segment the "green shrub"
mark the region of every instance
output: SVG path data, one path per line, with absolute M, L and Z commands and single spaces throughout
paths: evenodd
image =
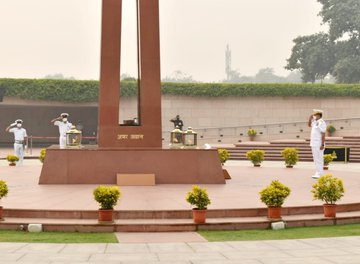
M 328 124 L 330 125 L 327 125 L 326 131 L 331 135 L 332 134 L 336 131 L 336 129 L 332 124 Z
M 5 181 L 0 180 L 0 199 L 4 197 L 8 194 L 8 189 L 7 185 Z
M 257 131 L 254 129 L 250 128 L 247 132 L 248 136 L 253 137 L 257 135 Z
M 291 166 L 296 165 L 296 164 L 298 161 L 298 150 L 295 148 L 285 148 L 282 152 L 281 150 L 281 154 L 284 159 L 285 163 L 287 166 Z
M 246 157 L 255 165 L 259 165 L 264 159 L 265 151 L 261 150 L 251 150 L 246 153 Z
M 99 186 L 93 190 L 94 199 L 100 204 L 100 210 L 109 210 L 113 209 L 121 195 L 120 190 L 118 186 Z
M 238 83 L 234 84 L 222 83 L 162 83 L 162 88 L 163 94 L 203 97 L 262 97 L 340 97 L 360 97 L 360 84 L 299 84 L 277 83 Z
M 318 179 L 317 183 L 314 184 L 313 187 L 312 191 L 314 200 L 321 200 L 325 202 L 327 204 L 334 204 L 343 197 L 345 191 L 342 180 L 335 177 L 334 178 L 332 174 L 327 174 L 323 176 L 322 176 Z
M 219 158 L 222 165 L 224 165 L 225 162 L 229 159 L 230 155 L 228 151 L 226 150 L 228 149 L 219 149 L 217 150 L 218 152 Z
M 290 84 L 278 83 L 268 84 L 264 83 L 254 84 L 247 84 L 241 83 L 237 84 L 215 83 L 162 83 L 162 94 L 181 96 L 204 97 L 304 97 L 360 97 L 360 84 Z M 99 81 L 83 80 L 58 80 L 36 79 L 16 79 L 2 78 L 0 81 L 0 87 L 5 87 L 5 95 L 18 97 L 26 99 L 70 102 L 93 102 L 98 101 L 99 85 Z M 121 96 L 126 97 L 133 97 L 137 95 L 138 87 L 137 81 L 121 81 Z
M 324 166 L 328 166 L 333 160 L 334 158 L 332 154 L 326 154 L 323 156 L 324 160 Z
M 44 163 L 45 158 L 46 154 L 46 149 L 41 149 L 39 157 L 39 160 L 42 162 L 40 163 Z
M 19 159 L 16 155 L 14 155 L 10 154 L 6 156 L 6 160 L 11 163 L 13 163 L 20 160 Z
M 188 192 L 185 198 L 187 202 L 196 207 L 194 208 L 196 209 L 203 210 L 207 209 L 207 207 L 211 202 L 208 196 L 207 191 L 204 187 L 202 190 L 199 186 L 193 185 L 192 187 L 192 191 Z
M 281 207 L 285 200 L 290 194 L 291 192 L 290 188 L 281 183 L 277 180 L 273 180 L 270 185 L 260 191 L 260 198 L 263 203 L 270 207 Z

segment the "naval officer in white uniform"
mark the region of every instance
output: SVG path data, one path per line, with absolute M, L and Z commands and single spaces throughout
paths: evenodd
M 14 134 L 14 151 L 15 155 L 19 158 L 19 160 L 16 165 L 21 165 L 23 164 L 24 154 L 24 145 L 26 141 L 27 137 L 27 134 L 26 129 L 22 128 L 23 120 L 19 119 L 17 119 L 17 120 L 6 128 L 6 131 Z
M 314 114 L 309 117 L 308 124 L 311 129 L 310 145 L 312 150 L 313 159 L 315 164 L 316 169 L 316 173 L 311 178 L 317 179 L 323 175 L 324 175 L 323 167 L 324 165 L 324 156 L 325 142 L 326 124 L 324 120 L 322 119 L 323 111 L 318 109 L 313 109 Z
M 72 122 L 71 124 L 68 120 L 69 113 L 62 113 L 60 116 L 60 117 L 55 118 L 50 122 L 59 127 L 59 143 L 60 149 L 65 149 L 66 147 L 66 132 L 70 130 L 72 126 Z

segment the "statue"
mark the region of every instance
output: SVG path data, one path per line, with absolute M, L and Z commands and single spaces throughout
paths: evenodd
M 181 120 L 179 115 L 175 115 L 177 116 L 169 121 L 173 123 L 174 123 L 174 128 L 179 128 L 181 131 L 183 127 L 183 121 Z

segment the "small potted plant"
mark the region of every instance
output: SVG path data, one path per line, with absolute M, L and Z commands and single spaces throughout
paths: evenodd
M 285 148 L 282 152 L 281 150 L 281 155 L 283 156 L 285 163 L 286 167 L 289 168 L 293 168 L 293 166 L 297 163 L 299 158 L 298 157 L 298 150 L 295 148 Z
M 113 220 L 113 210 L 115 205 L 116 205 L 121 194 L 118 186 L 99 186 L 93 190 L 93 194 L 94 198 L 100 205 L 98 217 L 99 222 L 112 222 Z
M 250 128 L 247 132 L 247 133 L 249 137 L 250 141 L 254 141 L 255 136 L 257 135 L 257 131 L 254 129 Z
M 317 183 L 314 184 L 312 191 L 314 200 L 320 200 L 326 202 L 323 204 L 324 210 L 324 217 L 336 217 L 336 202 L 342 198 L 345 192 L 342 180 L 335 177 L 331 174 L 326 174 L 318 179 Z
M 8 189 L 7 185 L 5 181 L 0 180 L 0 200 L 8 194 Z M 3 218 L 3 208 L 4 207 L 0 206 L 0 220 L 4 219 Z
M 6 159 L 9 163 L 9 166 L 16 166 L 16 162 L 20 160 L 19 159 L 16 155 L 8 154 L 10 155 L 7 155 Z
M 335 133 L 336 129 L 332 124 L 328 124 L 330 125 L 327 125 L 326 130 L 328 134 L 328 136 L 331 136 Z
M 218 148 L 218 153 L 220 161 L 222 166 L 224 166 L 225 162 L 229 159 L 230 155 L 227 149 L 220 148 L 219 150 Z M 223 172 L 225 180 L 226 179 L 231 179 L 231 178 L 227 170 L 223 168 Z
M 44 163 L 45 158 L 46 154 L 46 149 L 41 149 L 39 157 L 40 162 L 43 163 Z
M 324 160 L 324 165 L 323 169 L 325 170 L 329 170 L 328 169 L 329 164 L 333 161 L 334 158 L 332 154 L 326 154 L 323 156 Z
M 273 180 L 270 185 L 260 191 L 260 200 L 268 206 L 268 218 L 271 219 L 281 219 L 281 207 L 283 204 L 286 198 L 290 195 L 291 191 L 290 188 L 286 186 L 277 180 Z
M 205 223 L 206 219 L 207 206 L 211 203 L 211 202 L 208 196 L 207 191 L 205 188 L 200 188 L 199 186 L 193 185 L 191 191 L 187 193 L 187 194 L 185 198 L 187 202 L 194 206 L 193 211 L 192 209 L 193 215 L 193 219 L 196 224 L 201 224 Z
M 251 150 L 246 153 L 247 160 L 248 159 L 253 163 L 254 167 L 260 167 L 261 163 L 264 159 L 265 151 L 261 150 Z

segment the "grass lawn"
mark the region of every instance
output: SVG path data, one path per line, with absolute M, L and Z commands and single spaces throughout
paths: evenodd
M 282 230 L 250 230 L 228 231 L 199 231 L 198 233 L 205 237 L 209 241 L 240 241 L 263 240 L 271 240 L 294 239 L 314 238 L 327 237 L 356 236 L 360 236 L 360 224 L 353 224 L 349 225 L 338 225 L 332 226 L 310 227 L 293 228 L 289 228 Z
M 55 232 L 50 232 L 32 233 L 21 231 L 14 231 L 0 230 L 0 242 L 14 242 L 37 243 L 118 243 L 118 242 L 114 233 L 77 233 Z

